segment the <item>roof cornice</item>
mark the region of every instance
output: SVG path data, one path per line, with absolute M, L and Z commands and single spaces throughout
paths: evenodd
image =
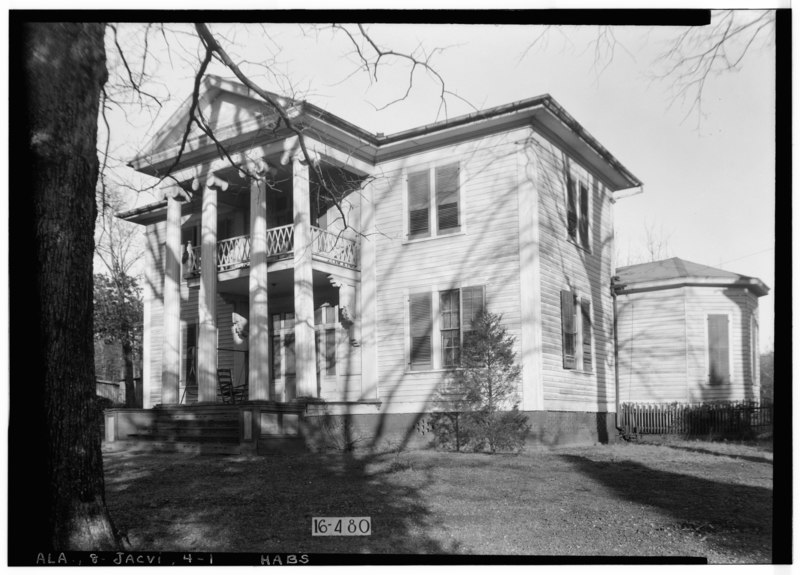
M 490 133 L 529 125 L 556 143 L 573 151 L 601 177 L 613 192 L 640 190 L 643 184 L 549 95 L 545 95 L 506 104 L 384 136 L 373 134 L 311 103 L 291 101 L 296 111 L 295 124 L 310 131 L 315 138 L 335 146 L 344 146 L 357 157 L 374 165 L 422 151 L 478 137 Z M 218 128 L 215 133 L 216 139 L 236 151 L 252 145 L 285 138 L 292 135 L 274 113 L 247 122 Z M 180 144 L 167 149 L 139 155 L 128 164 L 137 170 L 150 175 L 162 175 L 171 165 L 180 150 Z M 177 169 L 205 161 L 217 154 L 216 145 L 203 134 L 188 140 Z M 249 89 L 234 82 L 215 78 L 204 83 L 203 99 L 212 92 L 225 91 L 255 99 Z M 147 149 L 151 150 L 180 123 L 180 118 L 188 109 L 191 98 L 170 119 L 151 141 Z

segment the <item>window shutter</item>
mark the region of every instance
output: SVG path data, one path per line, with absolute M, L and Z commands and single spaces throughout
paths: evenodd
M 592 327 L 590 305 L 589 301 L 585 299 L 581 299 L 582 333 L 583 361 L 583 369 L 586 371 L 592 371 Z
M 567 180 L 567 224 L 569 237 L 574 238 L 576 237 L 577 225 L 577 207 L 576 198 L 575 183 L 572 177 L 568 175 Z
M 456 231 L 460 228 L 459 217 L 459 163 L 436 167 L 435 174 L 436 196 L 438 231 L 448 230 L 451 231 Z
M 421 172 L 412 173 L 408 175 L 409 238 L 425 237 L 429 236 L 429 222 L 430 190 L 429 171 L 426 170 Z
M 575 345 L 576 341 L 575 322 L 574 297 L 572 292 L 567 290 L 561 290 L 562 335 L 563 339 L 563 367 L 566 369 L 574 369 L 576 366 L 576 354 Z
M 431 339 L 432 319 L 431 294 L 427 293 L 411 294 L 409 299 L 410 317 L 410 331 L 411 341 L 410 370 L 432 369 L 432 343 Z
M 589 189 L 581 182 L 580 187 L 580 238 L 581 244 L 585 247 L 589 247 Z
M 728 383 L 730 378 L 729 363 L 728 315 L 723 314 L 710 314 L 708 317 L 708 343 L 709 365 L 709 383 L 715 385 Z

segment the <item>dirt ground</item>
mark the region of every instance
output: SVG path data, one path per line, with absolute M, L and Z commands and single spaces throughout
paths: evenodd
M 262 456 L 222 456 L 106 451 L 106 498 L 117 527 L 126 533 L 133 549 L 148 551 L 223 551 L 234 552 L 463 554 L 614 556 L 686 556 L 707 558 L 710 563 L 768 563 L 771 559 L 772 521 L 772 454 L 770 446 L 660 439 L 660 444 L 636 443 L 553 449 L 530 449 L 518 456 L 414 451 L 377 454 L 310 454 Z M 360 537 L 312 537 L 312 517 L 371 517 L 373 535 Z

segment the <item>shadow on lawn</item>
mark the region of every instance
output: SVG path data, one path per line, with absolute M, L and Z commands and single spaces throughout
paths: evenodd
M 633 461 L 610 462 L 593 460 L 578 455 L 561 455 L 583 474 L 600 483 L 624 500 L 655 507 L 672 517 L 675 529 L 690 530 L 706 537 L 717 546 L 725 547 L 734 552 L 761 554 L 771 548 L 772 528 L 772 489 L 719 482 L 684 474 L 655 469 Z
M 684 445 L 657 444 L 672 449 L 715 456 L 744 460 L 756 463 L 766 463 L 772 465 L 774 460 L 768 458 L 750 455 L 737 454 L 697 447 L 692 447 Z
M 118 528 L 127 533 L 132 546 L 137 550 L 254 552 L 267 553 L 393 553 L 417 554 L 458 552 L 460 545 L 454 541 L 448 548 L 426 535 L 435 525 L 420 491 L 432 482 L 430 473 L 423 470 L 388 472 L 392 457 L 378 455 L 318 454 L 274 455 L 262 457 L 236 456 L 199 456 L 168 454 L 106 454 L 106 499 Z M 365 517 L 372 518 L 372 535 L 363 537 L 311 537 L 312 517 Z

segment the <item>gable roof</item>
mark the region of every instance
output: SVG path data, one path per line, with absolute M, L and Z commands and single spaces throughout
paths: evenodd
M 373 134 L 310 103 L 270 94 L 291 109 L 295 124 L 305 129 L 324 142 L 346 147 L 349 154 L 372 164 L 491 133 L 531 125 L 551 139 L 570 149 L 601 177 L 613 192 L 641 187 L 642 183 L 593 137 L 548 94 L 441 121 L 389 135 Z M 214 76 L 207 76 L 200 87 L 199 106 L 214 128 L 216 138 L 232 147 L 252 145 L 254 138 L 278 140 L 291 134 L 277 119 L 275 111 L 244 85 Z M 178 151 L 192 101 L 189 97 L 150 141 L 128 164 L 136 170 L 152 175 L 162 174 L 173 163 Z M 196 131 L 190 134 L 179 169 L 217 153 L 214 144 L 205 134 Z
M 654 289 L 664 289 L 689 285 L 728 286 L 748 288 L 758 297 L 766 295 L 769 289 L 760 279 L 673 257 L 668 259 L 622 267 L 616 270 L 615 290 L 619 293 L 624 293 Z

